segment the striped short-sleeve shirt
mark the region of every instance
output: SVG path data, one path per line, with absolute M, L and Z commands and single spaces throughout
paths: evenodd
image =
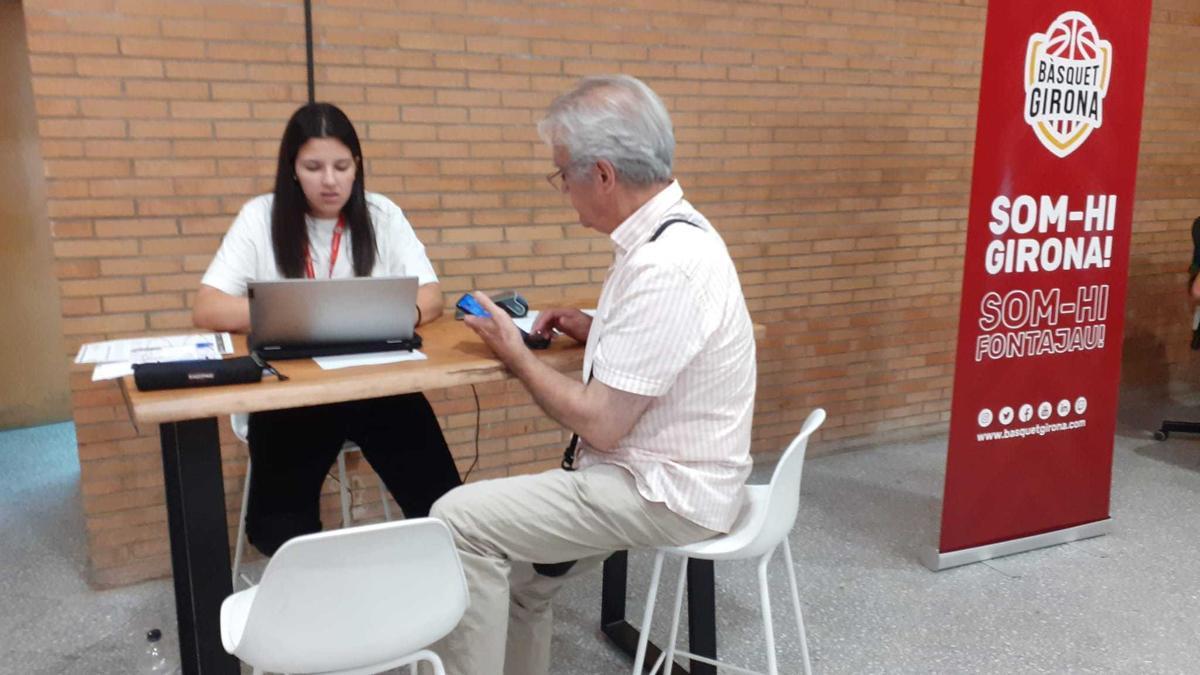
M 655 398 L 627 436 L 608 452 L 594 449 L 581 440 L 578 466 L 609 462 L 626 468 L 635 476 L 640 493 L 649 500 L 663 503 L 674 512 L 714 531 L 729 531 L 741 507 L 742 487 L 751 469 L 751 429 L 756 381 L 756 355 L 752 324 L 734 265 L 720 235 L 685 199 L 677 182 L 671 183 L 613 231 L 614 260 L 607 274 L 586 347 L 583 373 L 615 389 Z M 650 241 L 660 224 L 672 219 L 688 220 L 670 226 L 654 241 Z

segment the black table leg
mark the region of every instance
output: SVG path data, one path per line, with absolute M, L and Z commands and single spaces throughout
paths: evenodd
M 220 605 L 232 591 L 231 574 L 218 429 L 215 417 L 203 419 L 161 424 L 160 430 L 181 662 L 184 675 L 213 674 L 237 675 L 240 671 L 239 660 L 224 652 L 220 636 Z
M 692 559 L 688 562 L 689 651 L 716 660 L 715 599 L 713 561 Z M 616 552 L 605 561 L 603 568 L 601 623 L 602 632 L 619 648 L 632 657 L 636 655 L 639 631 L 625 620 L 626 589 L 628 558 L 627 552 Z M 690 675 L 717 675 L 716 668 L 707 664 L 692 661 Z M 647 671 L 661 654 L 661 649 L 651 642 L 647 646 L 645 665 Z M 688 671 L 675 664 L 671 675 L 689 675 Z M 674 602 L 673 594 L 667 601 Z
M 714 563 L 710 560 L 689 559 L 687 569 L 687 581 L 689 617 L 689 642 L 690 652 L 716 660 L 715 593 Z M 716 666 L 699 662 L 692 662 L 691 675 L 716 675 Z

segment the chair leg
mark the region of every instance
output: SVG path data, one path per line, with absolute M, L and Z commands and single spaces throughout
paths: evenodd
M 388 490 L 381 476 L 378 482 L 385 520 L 390 521 L 392 520 L 392 514 L 388 494 L 389 496 Z
M 761 558 L 758 565 L 758 573 L 760 592 L 760 599 L 764 629 L 764 635 L 766 643 L 768 670 L 768 675 L 778 675 L 777 660 L 776 655 L 767 576 L 767 570 L 770 559 L 774 554 L 774 549 Z
M 345 451 L 340 451 L 337 457 L 338 479 L 343 523 L 343 527 L 351 527 L 351 514 L 350 509 L 351 499 L 350 492 L 348 488 L 345 458 Z
M 633 670 L 633 675 L 642 675 L 652 619 L 653 612 L 664 556 L 663 551 L 656 551 L 654 562 L 640 633 Z
M 796 618 L 799 635 L 803 661 L 803 671 L 805 675 L 811 675 L 811 664 L 799 597 L 789 539 L 785 536 L 783 543 L 784 556 L 790 584 L 793 608 Z
M 244 551 L 245 541 L 245 532 L 252 463 L 248 456 L 246 464 L 243 492 L 240 510 L 239 521 L 232 572 L 232 587 L 236 592 L 238 585 L 240 567 Z
M 664 660 L 663 675 L 671 675 L 673 668 L 683 599 L 687 575 L 688 557 L 682 557 L 677 583 L 672 623 L 669 637 L 666 647 L 666 654 Z
M 422 658 L 429 661 L 433 667 L 435 675 L 446 675 L 443 663 L 438 655 L 434 652 L 430 650 L 422 650 L 420 654 Z M 413 669 L 413 675 L 417 675 L 417 666 L 414 662 Z

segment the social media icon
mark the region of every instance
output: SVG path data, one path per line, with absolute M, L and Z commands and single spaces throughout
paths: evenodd
M 1087 399 L 1081 396 L 1075 400 L 1074 409 L 1076 413 L 1080 415 L 1084 414 L 1087 409 Z
M 999 420 L 1001 424 L 1008 425 L 1013 421 L 1014 413 L 1013 408 L 1006 406 L 999 411 Z
M 993 420 L 993 412 L 989 409 L 985 408 L 980 410 L 977 419 L 979 426 L 985 428 L 990 425 Z
M 1033 416 L 1033 406 L 1027 403 L 1020 406 L 1018 413 L 1018 417 L 1021 422 L 1029 422 Z
M 1061 417 L 1065 417 L 1070 413 L 1071 409 L 1071 404 L 1067 399 L 1063 399 L 1058 402 L 1057 407 L 1057 414 Z
M 1042 401 L 1038 407 L 1038 415 L 1039 419 L 1044 420 L 1048 419 L 1053 411 L 1052 406 L 1048 401 Z

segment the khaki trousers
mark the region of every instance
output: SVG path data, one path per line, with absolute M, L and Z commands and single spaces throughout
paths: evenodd
M 676 514 L 660 503 L 648 501 L 639 494 L 632 474 L 620 467 L 603 464 L 572 472 L 559 470 L 468 484 L 450 491 L 434 504 L 431 515 L 443 520 L 450 528 L 463 563 L 471 602 L 459 626 L 433 648 L 445 663 L 448 675 L 545 675 L 549 670 L 552 623 L 551 601 L 556 591 L 565 583 L 595 568 L 614 551 L 691 543 L 717 534 Z M 579 559 L 571 571 L 560 577 L 543 577 L 533 570 L 531 563 L 555 563 Z

